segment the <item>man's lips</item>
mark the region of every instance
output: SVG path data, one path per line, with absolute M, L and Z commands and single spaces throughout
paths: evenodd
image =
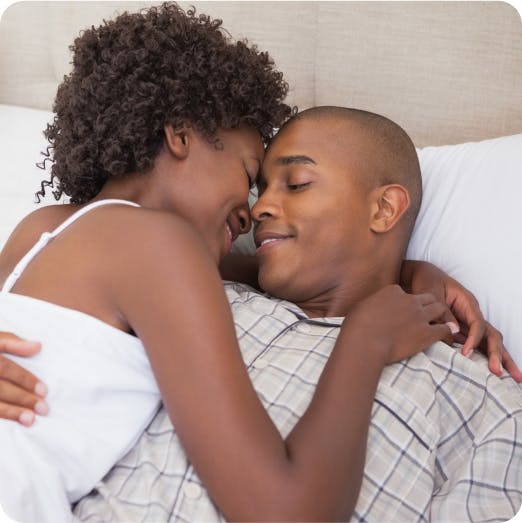
M 287 234 L 266 231 L 256 233 L 255 238 L 255 244 L 258 252 L 272 246 L 279 244 L 283 241 L 292 238 L 292 236 Z

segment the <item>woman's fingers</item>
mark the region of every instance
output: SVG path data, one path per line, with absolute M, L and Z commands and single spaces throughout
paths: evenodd
M 436 301 L 430 302 L 427 299 L 427 303 L 424 307 L 424 312 L 429 323 L 435 323 L 444 325 L 448 328 L 442 331 L 444 335 L 441 339 L 446 343 L 451 345 L 454 341 L 454 334 L 459 331 L 459 326 L 446 304 Z
M 431 326 L 436 328 L 431 330 L 435 337 L 434 341 L 443 341 L 446 343 L 451 345 L 453 342 L 453 336 L 452 331 L 454 327 L 445 321 L 446 315 L 448 308 L 445 304 L 435 300 L 434 296 L 432 301 L 430 295 L 426 295 L 420 299 L 423 304 L 423 310 L 426 320 Z
M 452 334 L 450 329 L 446 323 L 436 323 L 431 325 L 430 324 L 430 329 L 433 335 L 433 339 L 430 342 L 430 344 L 440 341 L 450 344 L 452 343 Z

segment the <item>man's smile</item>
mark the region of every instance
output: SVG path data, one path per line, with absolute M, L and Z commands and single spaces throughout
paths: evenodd
M 255 235 L 256 253 L 259 253 L 263 251 L 268 248 L 273 247 L 293 237 L 292 235 L 274 232 L 268 231 L 258 231 Z

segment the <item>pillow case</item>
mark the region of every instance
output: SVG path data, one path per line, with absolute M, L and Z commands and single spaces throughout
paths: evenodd
M 448 273 L 474 293 L 487 320 L 503 333 L 505 346 L 522 369 L 522 282 L 520 278 L 522 267 L 522 216 L 519 209 L 522 192 L 522 134 L 483 141 L 438 147 L 426 147 L 418 151 L 423 181 L 423 201 L 407 252 L 407 258 L 429 261 Z
M 0 196 L 0 249 L 4 244 L 12 230 L 25 215 L 37 208 L 35 201 L 35 193 L 40 187 L 41 180 L 49 178 L 49 174 L 36 166 L 36 162 L 41 162 L 43 158 L 39 151 L 46 151 L 47 142 L 43 135 L 47 123 L 52 121 L 53 113 L 46 111 L 16 106 L 0 105 L 0 156 L 2 160 L 2 182 Z M 40 205 L 56 203 L 48 190 L 48 196 Z

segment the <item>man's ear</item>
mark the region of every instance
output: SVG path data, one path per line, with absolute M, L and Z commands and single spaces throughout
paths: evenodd
M 370 225 L 370 229 L 376 233 L 385 233 L 392 229 L 410 206 L 410 199 L 408 190 L 403 185 L 393 184 L 378 187 L 371 192 L 372 212 Z
M 190 136 L 189 129 L 184 125 L 175 128 L 172 124 L 169 123 L 164 126 L 165 139 L 165 143 L 170 153 L 178 159 L 180 160 L 184 159 L 188 156 L 190 144 Z

